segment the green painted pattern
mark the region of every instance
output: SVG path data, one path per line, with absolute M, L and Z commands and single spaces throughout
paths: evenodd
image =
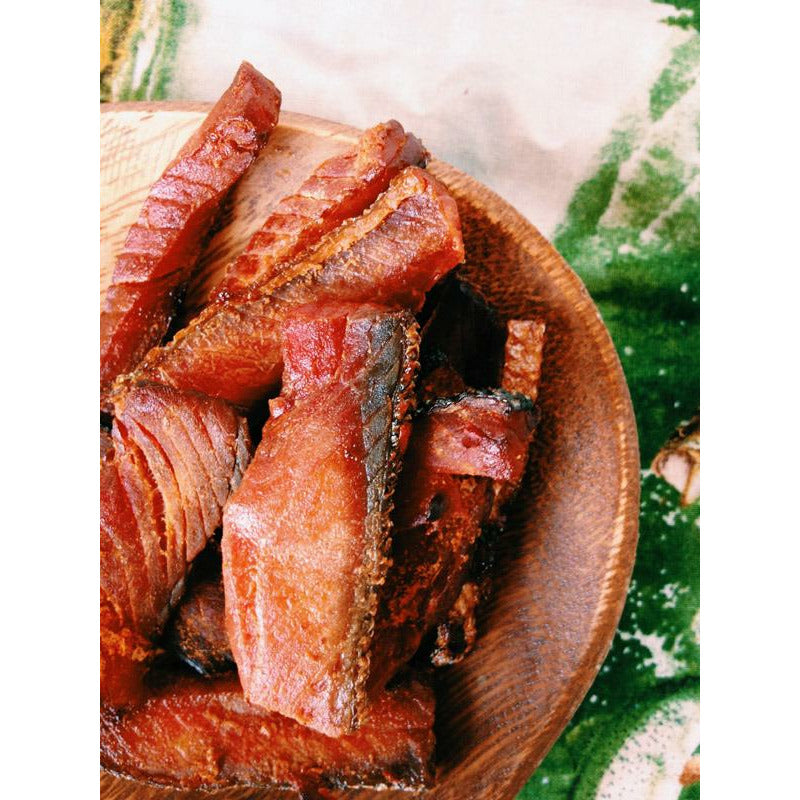
M 700 26 L 700 0 L 653 0 L 654 3 L 672 6 L 679 13 L 669 16 L 664 20 L 667 24 L 685 28 L 693 28 L 699 32 Z
M 115 0 L 105 0 L 107 13 L 118 15 L 117 27 L 127 30 L 127 39 L 118 42 L 112 63 L 101 76 L 102 99 L 112 99 L 116 101 L 141 100 L 162 100 L 168 97 L 181 32 L 190 18 L 188 0 L 159 0 L 155 2 L 131 3 L 125 4 Z
M 677 491 L 647 470 L 651 460 L 675 428 L 699 408 L 699 115 L 697 96 L 699 57 L 699 2 L 673 2 L 677 13 L 663 20 L 687 31 L 649 92 L 646 109 L 622 121 L 601 153 L 594 174 L 578 187 L 553 242 L 585 282 L 613 338 L 628 381 L 637 420 L 643 466 L 639 548 L 627 602 L 610 654 L 588 695 L 565 732 L 519 796 L 519 800 L 587 800 L 598 796 L 598 788 L 613 762 L 618 770 L 625 759 L 614 760 L 624 743 L 667 702 L 698 693 L 700 668 L 699 625 L 699 503 L 682 509 Z M 684 788 L 675 780 L 669 791 L 682 800 L 700 798 L 699 784 Z M 628 776 L 633 798 L 637 796 L 637 775 Z

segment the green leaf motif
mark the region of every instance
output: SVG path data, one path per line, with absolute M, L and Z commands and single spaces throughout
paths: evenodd
M 669 718 L 670 710 L 694 708 L 685 698 L 696 698 L 699 685 L 699 504 L 681 508 L 678 492 L 647 469 L 656 453 L 679 424 L 691 417 L 699 405 L 699 35 L 699 3 L 674 2 L 680 13 L 665 21 L 685 29 L 638 113 L 623 119 L 600 154 L 595 172 L 577 188 L 553 242 L 586 284 L 612 336 L 628 382 L 637 421 L 643 470 L 639 546 L 628 598 L 612 649 L 589 693 L 567 729 L 519 795 L 520 800 L 581 800 L 617 796 L 622 775 L 635 760 L 637 773 L 627 775 L 623 796 L 646 797 L 657 784 L 685 800 L 699 797 L 699 784 L 682 789 L 675 776 L 676 760 L 695 730 L 678 726 L 683 717 Z

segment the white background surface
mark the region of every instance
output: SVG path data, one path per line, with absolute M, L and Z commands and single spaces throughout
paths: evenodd
M 419 135 L 432 152 L 492 187 L 549 236 L 560 221 L 577 183 L 588 175 L 600 148 L 607 142 L 612 129 L 637 100 L 639 105 L 664 65 L 670 48 L 687 34 L 658 22 L 675 9 L 642 0 L 530 0 L 526 2 L 440 2 L 436 0 L 360 3 L 296 1 L 255 3 L 251 0 L 198 0 L 196 6 L 203 25 L 190 23 L 183 30 L 171 97 L 192 100 L 214 100 L 224 90 L 240 61 L 247 58 L 281 88 L 284 108 L 366 128 L 392 116 Z

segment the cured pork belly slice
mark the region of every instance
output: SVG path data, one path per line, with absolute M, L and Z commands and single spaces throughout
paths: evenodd
M 331 347 L 322 354 L 320 367 L 304 384 L 295 372 L 307 363 L 296 355 L 305 348 L 291 346 L 285 403 L 264 425 L 263 437 L 247 473 L 225 508 L 222 545 L 227 631 L 246 697 L 250 702 L 289 717 L 332 737 L 351 733 L 361 723 L 366 704 L 365 687 L 379 587 L 386 577 L 391 501 L 418 362 L 418 332 L 411 313 L 349 308 L 345 311 L 321 310 L 304 324 L 286 326 L 288 340 L 309 342 L 324 330 L 332 336 Z
M 269 282 L 262 288 L 256 283 L 243 298 L 211 304 L 163 347 L 152 349 L 137 371 L 135 376 L 225 399 L 242 408 L 249 408 L 279 385 L 282 370 L 281 335 L 282 322 L 299 307 L 311 303 L 352 302 L 420 309 L 426 292 L 464 257 L 457 205 L 444 186 L 425 171 L 409 166 L 392 179 L 386 192 L 360 217 L 350 220 L 324 238 L 281 276 L 287 280 L 278 287 Z
M 152 346 L 159 344 L 166 333 L 173 315 L 176 295 L 190 276 L 199 255 L 201 243 L 224 197 L 252 163 L 277 122 L 281 96 L 275 86 L 245 61 L 240 67 L 232 83 L 212 109 L 206 119 L 152 187 L 135 224 L 131 227 L 117 260 L 101 313 L 101 400 L 107 408 L 106 395 L 117 375 L 132 370 Z
M 377 615 L 370 692 L 378 690 L 415 654 L 426 634 L 444 620 L 459 597 L 471 563 L 475 545 L 493 509 L 495 484 L 517 484 L 524 470 L 536 420 L 529 401 L 508 393 L 472 391 L 451 400 L 436 402 L 415 418 L 405 464 L 397 489 L 390 566 Z
M 246 424 L 225 402 L 186 394 L 166 386 L 136 386 L 118 399 L 111 436 L 102 433 L 101 462 L 101 700 L 116 707 L 137 702 L 139 691 L 127 691 L 138 686 L 152 654 L 150 643 L 165 625 L 168 613 L 180 597 L 190 565 L 222 522 L 222 506 L 239 481 L 250 454 Z
M 374 703 L 372 716 L 355 732 L 340 738 L 330 738 L 294 721 L 247 703 L 235 675 L 208 680 L 180 677 L 154 694 L 141 707 L 120 715 L 107 710 L 101 720 L 101 763 L 107 770 L 157 785 L 180 789 L 213 789 L 236 785 L 292 787 L 315 797 L 314 789 L 348 787 L 387 787 L 417 791 L 433 783 L 434 715 L 434 696 L 431 688 L 413 679 L 381 694 Z
M 255 281 L 268 285 L 280 285 L 290 264 L 306 250 L 349 218 L 361 214 L 388 186 L 390 179 L 406 166 L 424 166 L 428 154 L 413 134 L 407 134 L 397 121 L 391 120 L 366 131 L 352 149 L 320 164 L 295 193 L 282 199 L 261 227 L 253 236 L 244 251 L 229 265 L 223 278 L 214 291 L 211 299 L 228 299 L 240 293 Z

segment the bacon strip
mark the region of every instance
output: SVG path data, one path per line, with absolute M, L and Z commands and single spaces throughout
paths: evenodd
M 366 708 L 365 686 L 378 591 L 386 572 L 391 501 L 417 365 L 418 335 L 412 314 L 368 309 L 312 312 L 301 325 L 288 324 L 287 337 L 303 340 L 289 349 L 285 403 L 266 423 L 259 448 L 240 486 L 225 508 L 222 546 L 227 630 L 247 700 L 335 737 L 357 729 Z M 326 332 L 331 342 L 314 369 L 303 356 L 309 352 L 306 345 Z M 307 367 L 309 380 L 300 381 L 296 373 Z
M 151 642 L 164 626 L 169 612 L 180 596 L 189 567 L 222 521 L 222 508 L 231 490 L 237 486 L 250 455 L 246 424 L 222 401 L 185 395 L 167 386 L 134 386 L 116 405 L 112 435 L 103 434 L 101 457 L 101 701 L 114 706 L 130 705 L 141 699 L 141 679 L 153 654 Z
M 423 170 L 409 166 L 395 177 L 386 191 L 363 216 L 349 221 L 324 238 L 283 276 L 287 280 L 279 287 L 253 285 L 245 297 L 225 303 L 212 303 L 166 346 L 152 349 L 134 376 L 224 399 L 242 408 L 249 408 L 279 385 L 282 366 L 280 329 L 284 320 L 301 305 L 336 301 L 362 303 L 371 302 L 392 307 L 420 308 L 426 292 L 464 257 L 458 208 L 444 186 Z
M 215 289 L 211 299 L 226 300 L 240 293 L 249 285 L 257 281 L 262 285 L 279 285 L 291 262 L 350 217 L 360 215 L 388 186 L 390 179 L 406 166 L 424 166 L 428 154 L 413 134 L 407 134 L 398 122 L 391 120 L 365 131 L 354 148 L 321 164 L 298 189 L 297 193 L 283 198 L 261 227 L 253 236 L 245 249 L 228 267 L 225 275 Z
M 246 703 L 235 675 L 209 680 L 179 678 L 149 698 L 142 706 L 120 716 L 107 710 L 101 718 L 101 762 L 105 769 L 157 785 L 181 789 L 215 789 L 234 785 L 294 787 L 313 796 L 315 789 L 368 786 L 418 790 L 430 785 L 433 779 L 434 717 L 434 698 L 432 690 L 415 679 L 384 693 L 374 702 L 371 715 L 355 733 L 334 740 L 288 719 Z
M 133 369 L 151 347 L 160 343 L 166 332 L 173 314 L 176 294 L 188 279 L 198 258 L 202 239 L 226 194 L 252 163 L 277 122 L 281 96 L 275 85 L 244 61 L 230 86 L 212 109 L 207 118 L 152 187 L 136 223 L 132 226 L 117 260 L 101 314 L 101 401 L 107 406 L 106 396 L 116 376 Z

